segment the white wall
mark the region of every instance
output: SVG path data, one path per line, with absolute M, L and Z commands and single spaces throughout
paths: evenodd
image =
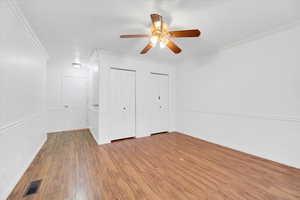
M 86 79 L 88 82 L 88 69 L 84 66 L 79 69 L 72 67 L 72 59 L 62 59 L 58 58 L 54 59 L 49 60 L 47 67 L 47 132 L 53 132 L 67 130 L 78 129 L 83 128 L 87 128 L 87 124 L 83 127 L 77 127 L 76 120 L 77 119 L 71 120 L 76 117 L 70 112 L 66 110 L 63 100 L 63 77 L 72 77 L 82 79 Z
M 99 57 L 97 51 L 94 51 L 94 52 L 90 58 L 89 62 L 87 66 L 89 70 L 89 85 L 88 90 L 89 88 L 88 103 L 88 127 L 90 130 L 96 141 L 98 141 L 99 135 L 99 84 Z
M 46 65 L 47 55 L 37 38 L 23 16 L 19 9 L 13 1 L 0 1 L 0 22 L 1 26 L 0 37 L 0 115 L 0 199 L 5 199 L 13 188 L 31 162 L 45 140 L 46 136 L 44 116 L 45 101 Z
M 278 32 L 260 39 L 239 45 L 222 51 L 217 54 L 199 58 L 189 62 L 185 62 L 177 71 L 178 102 L 177 107 L 177 130 L 213 142 L 252 154 L 300 168 L 300 77 L 300 61 L 299 57 L 300 47 L 300 25 L 284 31 Z
M 174 108 L 174 88 L 175 72 L 175 68 L 167 63 L 157 62 L 140 57 L 137 56 L 135 57 L 124 55 L 119 55 L 107 52 L 101 51 L 100 54 L 99 83 L 99 135 L 98 142 L 99 144 L 106 143 L 110 142 L 109 137 L 110 114 L 109 105 L 109 90 L 110 86 L 109 82 L 109 72 L 111 67 L 134 70 L 136 71 L 136 137 L 141 137 L 145 136 L 150 135 L 150 124 L 151 104 L 149 94 L 149 89 L 151 88 L 151 84 L 150 73 L 153 72 L 160 73 L 169 74 L 170 86 L 170 130 L 174 130 L 174 117 L 175 113 Z

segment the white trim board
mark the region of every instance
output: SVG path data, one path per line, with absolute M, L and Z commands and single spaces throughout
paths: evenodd
M 184 110 L 180 110 L 179 112 L 192 112 L 201 114 L 206 115 L 214 115 L 227 117 L 242 118 L 251 118 L 263 120 L 272 120 L 288 122 L 295 123 L 300 123 L 300 117 L 292 116 L 273 115 L 254 114 L 244 113 L 232 113 L 214 112 L 197 110 L 188 109 Z

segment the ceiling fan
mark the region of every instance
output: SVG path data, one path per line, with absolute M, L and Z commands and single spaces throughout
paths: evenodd
M 147 53 L 151 48 L 156 46 L 157 42 L 161 43 L 160 44 L 160 47 L 163 48 L 166 46 L 172 51 L 176 54 L 180 53 L 182 50 L 175 43 L 170 40 L 170 38 L 194 37 L 199 37 L 201 33 L 198 29 L 188 30 L 173 31 L 169 31 L 168 26 L 163 20 L 163 17 L 158 14 L 151 14 L 150 17 L 151 15 L 152 24 L 150 29 L 151 33 L 149 34 L 124 35 L 120 35 L 120 38 L 150 38 L 149 42 L 146 46 L 140 53 L 143 54 Z

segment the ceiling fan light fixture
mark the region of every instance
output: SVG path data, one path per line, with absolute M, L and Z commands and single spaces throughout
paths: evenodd
M 156 36 L 152 36 L 150 39 L 151 43 L 154 44 L 154 47 L 158 41 L 158 37 Z
M 166 47 L 166 43 L 162 41 L 160 41 L 160 48 L 165 48 Z
M 161 27 L 161 21 L 156 21 L 154 24 L 155 28 L 160 29 Z
M 151 48 L 155 47 L 158 42 L 159 42 L 160 48 L 163 48 L 168 47 L 173 53 L 178 54 L 182 51 L 180 47 L 177 45 L 171 40 L 169 39 L 176 38 L 197 37 L 199 37 L 201 33 L 198 29 L 172 31 L 170 31 L 168 26 L 164 21 L 162 16 L 158 14 L 152 14 L 150 15 L 152 23 L 150 27 L 150 33 L 145 35 L 146 34 L 125 35 L 120 35 L 120 38 L 149 38 L 150 41 L 148 43 L 140 53 L 143 54 L 147 53 Z

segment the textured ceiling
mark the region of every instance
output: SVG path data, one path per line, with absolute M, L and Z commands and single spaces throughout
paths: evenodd
M 242 41 L 264 32 L 269 32 L 279 27 L 297 22 L 300 18 L 300 0 L 294 0 L 175 0 L 83 0 L 17 0 L 18 3 L 31 25 L 46 48 L 52 58 L 65 57 L 77 57 L 86 58 L 94 48 L 98 48 L 112 51 L 138 55 L 140 51 L 147 44 L 147 39 L 120 39 L 119 34 L 126 34 L 147 33 L 150 22 L 150 14 L 155 12 L 161 14 L 169 24 L 171 30 L 199 28 L 203 33 L 201 38 L 176 39 L 175 41 L 183 50 L 182 55 L 174 55 L 167 49 L 159 49 L 159 47 L 150 50 L 149 54 L 142 56 L 154 59 L 164 59 L 170 61 L 181 59 L 191 58 L 191 56 L 200 56 L 212 51 L 216 51 L 238 41 Z

